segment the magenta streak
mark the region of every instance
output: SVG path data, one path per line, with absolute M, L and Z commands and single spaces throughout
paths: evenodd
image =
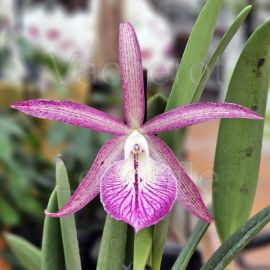
M 126 217 L 126 219 L 129 215 L 131 218 L 132 214 L 131 209 L 132 209 L 131 205 L 128 204 L 122 209 L 121 213 L 122 211 L 122 215 Z M 128 209 L 129 211 L 124 215 L 124 213 L 127 208 L 130 208 Z M 131 195 L 131 202 L 133 199 L 133 195 Z
M 110 190 L 110 187 L 106 189 L 109 191 L 105 194 L 107 195 L 104 195 L 104 198 L 108 199 L 112 199 L 113 198 L 124 190 L 126 188 L 122 188 L 121 191 L 119 187 L 117 190 L 113 191 Z
M 129 190 L 128 192 L 123 199 L 120 204 L 120 209 L 121 207 L 121 206 L 126 199 L 127 199 L 130 194 L 132 190 Z
M 167 197 L 170 201 L 170 196 L 163 194 L 161 194 L 165 196 L 158 195 L 160 194 L 154 192 L 153 189 L 150 189 L 150 191 L 147 187 L 147 185 L 145 188 L 150 194 L 155 196 L 160 199 L 164 201 L 164 202 L 166 206 L 166 199 Z
M 110 197 L 114 197 L 113 198 L 110 202 L 112 205 L 112 203 L 116 203 L 119 199 L 118 197 L 120 193 L 121 194 L 122 191 L 126 189 L 126 187 L 122 188 L 119 192 L 115 193 L 110 196 L 105 197 L 109 199 Z M 130 193 L 130 192 L 131 191 L 127 192 Z
M 142 191 L 140 195 L 140 204 L 142 208 L 143 212 L 144 210 L 145 216 L 146 218 L 148 215 L 146 210 L 144 206 L 144 204 L 141 198 L 142 197 L 144 197 L 144 192 Z M 151 205 L 149 206 L 153 208 Z M 155 209 L 154 210 L 155 212 Z
M 143 196 L 144 198 L 148 204 L 153 210 L 154 216 L 156 216 L 156 210 L 152 204 L 152 202 L 151 204 L 147 198 L 148 193 L 147 195 L 144 191 L 142 194 L 142 198 Z M 159 202 L 160 208 L 161 206 Z
M 165 206 L 166 206 L 166 202 L 167 203 L 165 199 L 162 197 L 160 197 L 155 193 L 151 190 L 148 189 L 148 188 L 144 188 L 149 192 L 147 195 L 147 196 L 158 204 L 159 204 L 161 209 L 163 209 L 163 208 L 162 204 L 155 198 L 151 196 L 153 195 L 156 196 L 161 200 L 163 201 Z
M 134 180 L 135 197 L 135 212 L 137 208 L 138 210 L 138 154 L 134 154 L 134 167 L 135 173 L 134 178 L 135 182 Z
M 170 199 L 170 195 L 169 197 L 168 192 L 163 192 L 159 189 L 154 187 L 154 185 L 158 185 L 157 184 L 153 184 L 152 186 L 151 184 L 151 189 L 152 189 L 157 192 L 161 194 L 162 195 L 163 195 L 168 198 Z M 170 191 L 169 188 L 168 191 Z
M 112 186 L 114 187 L 109 187 L 108 190 L 111 191 L 115 191 L 116 190 L 117 191 L 124 186 L 122 185 L 124 184 L 120 183 L 117 185 Z M 126 184 L 125 187 L 127 187 Z M 112 193 L 115 194 L 115 193 L 116 192 Z
M 152 191 L 149 191 L 146 187 L 146 190 L 150 193 L 146 194 L 148 193 L 143 193 L 146 195 L 144 198 L 146 199 L 146 197 L 147 196 L 158 204 L 162 210 L 163 208 L 163 207 L 161 203 L 155 198 L 150 195 L 152 195 Z M 166 206 L 166 201 L 162 198 L 160 196 L 160 199 L 162 199 Z M 155 195 L 159 198 L 157 194 L 153 193 L 154 195 L 155 197 Z

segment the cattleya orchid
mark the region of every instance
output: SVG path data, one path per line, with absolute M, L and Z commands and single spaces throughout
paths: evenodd
M 133 226 L 136 232 L 161 220 L 170 212 L 176 200 L 181 203 L 184 208 L 199 218 L 210 223 L 212 219 L 195 185 L 167 145 L 155 135 L 156 134 L 182 128 L 212 119 L 227 118 L 237 118 L 262 119 L 258 114 L 242 106 L 229 103 L 199 103 L 176 108 L 161 114 L 144 123 L 145 107 L 143 72 L 140 47 L 134 30 L 131 24 L 123 22 L 120 26 L 119 49 L 119 60 L 123 90 L 125 123 L 103 112 L 88 106 L 69 101 L 35 100 L 15 103 L 12 107 L 25 113 L 36 117 L 59 121 L 65 123 L 115 135 L 112 139 L 105 143 L 99 152 L 90 170 L 65 206 L 56 213 L 50 213 L 45 210 L 46 215 L 53 217 L 60 217 L 72 214 L 80 210 L 100 193 L 101 202 L 108 214 L 117 220 L 121 220 Z

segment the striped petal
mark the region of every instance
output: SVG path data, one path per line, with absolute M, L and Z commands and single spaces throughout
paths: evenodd
M 207 222 L 211 222 L 212 218 L 209 213 L 205 204 L 204 204 L 196 186 L 187 174 L 184 169 L 180 163 L 176 158 L 168 146 L 156 136 L 146 136 L 149 145 L 150 151 L 150 155 L 156 160 L 165 164 L 170 167 L 177 179 L 177 199 L 182 205 L 185 209 L 199 218 Z
M 105 173 L 102 179 L 100 192 L 101 196 L 101 200 L 106 211 L 114 218 L 118 220 L 121 220 L 133 226 L 136 232 L 144 228 L 155 224 L 166 216 L 168 212 L 170 212 L 176 197 L 176 179 L 172 173 L 171 169 L 167 166 L 153 160 L 144 151 L 138 155 L 132 154 L 126 159 L 121 161 L 115 162 Z
M 98 195 L 100 187 L 100 181 L 101 177 L 106 169 L 114 162 L 123 158 L 123 150 L 125 138 L 124 135 L 120 137 L 116 137 L 105 143 L 99 152 L 90 170 L 82 181 L 79 186 L 65 206 L 58 212 L 54 213 L 50 213 L 45 210 L 45 214 L 52 217 L 60 217 L 72 214 L 78 211 L 84 207 L 88 203 Z
M 145 134 L 154 134 L 171 131 L 175 129 L 182 128 L 192 125 L 200 123 L 205 122 L 212 119 L 231 118 L 243 118 L 260 120 L 264 119 L 261 116 L 249 109 L 240 105 L 229 103 L 198 103 L 194 104 L 183 106 L 164 113 L 157 116 L 150 120 L 141 128 L 141 132 Z
M 29 115 L 40 118 L 58 121 L 81 127 L 88 128 L 94 130 L 111 134 L 120 135 L 127 134 L 128 130 L 127 126 L 119 120 L 103 112 L 88 106 L 80 104 L 75 102 L 67 101 L 62 101 L 48 100 L 38 99 L 22 102 L 18 102 L 12 105 L 11 107 Z
M 133 128 L 137 128 L 141 126 L 144 120 L 145 102 L 144 92 L 143 71 L 141 56 L 141 53 L 137 37 L 132 25 L 128 23 L 124 23 L 120 25 L 119 44 L 119 60 L 123 91 L 124 105 L 124 111 L 126 120 L 129 127 Z

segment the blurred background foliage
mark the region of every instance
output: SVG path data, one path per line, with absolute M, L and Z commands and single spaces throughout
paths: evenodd
M 9 109 L 10 104 L 19 101 L 37 98 L 69 99 L 84 103 L 111 113 L 122 118 L 121 103 L 121 85 L 119 77 L 117 61 L 118 26 L 121 21 L 131 21 L 135 26 L 142 49 L 144 67 L 148 72 L 148 97 L 161 92 L 167 96 L 176 72 L 179 59 L 182 54 L 193 23 L 204 2 L 200 0 L 170 0 L 166 1 L 152 0 L 125 1 L 121 0 L 108 1 L 104 0 L 32 1 L 0 0 L 0 185 L 0 229 L 14 232 L 28 239 L 36 245 L 40 245 L 44 212 L 49 196 L 55 185 L 55 160 L 60 152 L 68 169 L 72 190 L 74 190 L 87 171 L 100 147 L 109 136 L 62 124 L 35 119 Z M 222 100 L 225 95 L 224 91 L 231 75 L 235 63 L 246 39 L 261 22 L 270 17 L 270 6 L 268 0 L 248 1 L 226 0 L 215 35 L 214 46 L 236 14 L 245 5 L 250 3 L 255 5 L 254 11 L 220 60 L 207 86 L 203 99 L 212 101 Z M 76 216 L 83 265 L 93 266 L 97 256 L 96 240 L 100 237 L 105 215 L 97 198 Z M 5 258 L 13 262 L 12 268 L 0 258 L 0 269 L 21 269 L 0 239 L 0 251 L 4 250 Z M 270 107 L 268 103 L 265 133 L 266 140 L 270 145 Z

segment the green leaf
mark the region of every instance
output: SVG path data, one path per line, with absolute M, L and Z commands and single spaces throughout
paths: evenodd
M 166 107 L 167 103 L 166 97 L 161 93 L 157 93 L 157 94 L 153 96 L 150 98 L 149 99 L 147 103 L 147 118 L 148 120 L 164 112 Z
M 1 148 L 0 155 L 0 160 L 7 163 L 12 162 L 12 154 L 13 150 L 12 147 L 12 143 L 8 134 L 2 133 L 1 131 L 0 136 L 0 150 Z
M 59 218 L 55 218 L 46 216 L 44 224 L 42 244 L 42 251 L 41 270 L 54 270 L 65 269 L 65 261 L 62 241 L 60 225 L 60 221 Z M 57 193 L 56 188 L 52 194 L 49 201 L 47 209 L 50 212 L 54 212 L 58 211 Z
M 200 81 L 205 62 L 213 36 L 216 25 L 217 19 L 221 9 L 222 4 L 223 0 L 208 0 L 205 4 L 197 19 L 190 36 L 179 67 L 171 92 L 166 109 L 169 110 L 174 108 L 180 106 L 191 103 L 193 96 Z
M 10 117 L 8 117 L 2 116 L 0 120 L 0 129 L 2 133 L 2 131 L 6 134 L 11 135 L 15 135 L 19 137 L 21 137 L 25 134 L 21 126 L 20 126 Z
M 18 225 L 19 221 L 20 223 L 20 218 L 17 212 L 16 211 L 9 202 L 4 199 L 5 198 L 0 197 L 0 219 L 2 223 L 6 225 L 13 226 Z
M 125 262 L 125 252 L 127 232 L 127 224 L 123 222 L 114 219 L 107 215 L 105 224 L 102 237 L 97 266 L 97 270 L 122 270 Z
M 22 238 L 18 236 L 11 234 L 8 233 L 4 235 L 12 251 L 18 260 L 24 268 L 24 269 L 29 270 L 40 270 L 41 268 L 41 251 L 29 242 Z
M 79 249 L 77 237 L 77 233 L 74 215 L 70 215 L 65 217 L 60 218 L 61 231 L 64 251 L 66 270 L 80 270 L 81 268 Z M 64 164 L 60 156 L 57 161 L 56 168 L 56 177 L 57 191 L 58 207 L 59 209 L 63 208 L 66 203 L 70 198 L 71 195 L 70 186 L 66 169 Z
M 232 24 L 229 28 L 225 33 L 219 43 L 216 49 L 205 68 L 192 100 L 192 103 L 198 102 L 206 85 L 208 80 L 210 77 L 219 58 L 223 53 L 234 36 L 252 9 L 252 6 L 247 6 L 240 12 Z
M 221 270 L 225 268 L 239 253 L 249 242 L 253 240 L 258 233 L 263 229 L 266 224 L 270 222 L 270 205 L 262 210 L 249 220 L 243 225 L 230 237 L 225 241 L 222 245 L 211 257 L 208 261 L 200 270 Z
M 221 121 L 216 152 L 214 171 L 215 173 L 213 187 L 213 207 L 216 224 L 219 235 L 222 240 L 226 239 L 241 225 L 246 221 L 249 216 L 253 202 L 257 184 L 260 161 L 264 121 L 260 121 L 239 119 L 226 119 Z M 255 111 L 264 116 L 265 114 L 270 72 L 270 21 L 260 27 L 249 39 L 239 59 L 233 74 L 226 97 L 226 101 L 243 105 Z
M 216 25 L 217 19 L 220 12 L 223 1 L 221 0 L 208 0 L 205 4 L 196 21 L 189 39 L 178 70 L 168 101 L 166 108 L 166 111 L 170 110 L 176 107 L 191 103 L 193 97 L 201 78 L 204 65 L 209 49 Z M 161 261 L 164 248 L 167 236 L 169 221 L 169 216 L 154 227 L 152 261 L 153 270 L 160 269 Z M 176 154 L 178 152 L 184 138 L 184 136 L 176 136 L 178 131 L 165 134 L 160 136 Z
M 179 255 L 172 269 L 173 270 L 185 270 L 188 264 L 198 245 L 203 236 L 207 230 L 210 224 L 202 221 L 199 221 L 192 232 L 186 244 Z
M 29 61 L 34 64 L 43 66 L 47 67 L 49 71 L 51 71 L 52 75 L 57 76 L 60 80 L 64 79 L 62 78 L 67 75 L 69 67 L 65 62 L 60 59 L 55 55 L 49 54 L 44 52 L 39 49 L 38 49 L 33 46 L 25 39 L 21 37 L 17 39 L 17 48 L 18 48 L 21 55 Z
M 166 217 L 160 222 L 154 226 L 153 238 L 152 257 L 152 269 L 155 270 L 159 270 L 161 266 L 162 259 L 164 248 L 166 243 L 169 225 L 170 218 L 170 214 Z
M 144 270 L 147 263 L 149 259 L 151 253 L 152 245 L 153 230 L 153 226 L 148 228 L 143 229 L 137 233 L 135 234 L 134 249 L 134 270 Z

